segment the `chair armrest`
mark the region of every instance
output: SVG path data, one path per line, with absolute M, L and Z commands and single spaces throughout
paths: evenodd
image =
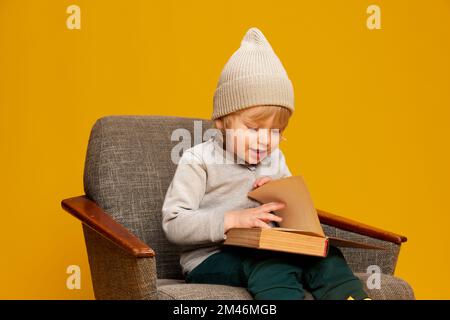
M 84 224 L 94 230 L 107 239 L 111 241 L 130 254 L 137 258 L 146 258 L 155 256 L 155 251 L 143 242 L 122 225 L 116 221 L 93 201 L 88 198 L 86 195 L 81 196 L 65 199 L 61 203 L 62 208 L 77 218 Z
M 397 244 L 401 244 L 407 241 L 407 237 L 391 232 L 387 231 L 374 227 L 343 217 L 317 209 L 318 214 L 320 222 L 344 230 L 349 231 L 374 238 L 390 242 Z

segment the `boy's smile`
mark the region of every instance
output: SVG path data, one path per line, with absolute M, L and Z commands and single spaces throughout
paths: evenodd
M 267 150 L 261 150 L 250 148 L 249 149 L 250 153 L 252 154 L 251 156 L 254 160 L 256 157 L 257 162 L 259 162 L 263 159 L 268 155 Z

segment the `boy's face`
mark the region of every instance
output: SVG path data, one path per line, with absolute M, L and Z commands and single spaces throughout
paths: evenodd
M 226 129 L 226 148 L 234 153 L 235 155 L 249 164 L 256 164 L 258 163 L 271 154 L 271 152 L 277 148 L 280 142 L 281 129 L 273 127 L 273 122 L 274 116 L 261 121 L 255 122 L 248 117 L 245 116 L 245 110 L 244 113 L 236 115 L 233 119 L 231 127 Z M 223 128 L 223 124 L 220 120 L 216 120 L 216 126 L 219 128 Z

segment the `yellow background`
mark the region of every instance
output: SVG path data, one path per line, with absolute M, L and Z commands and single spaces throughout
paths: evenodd
M 450 1 L 423 1 L 181 1 L 23 1 L 0 0 L 0 104 L 1 230 L 0 298 L 93 299 L 86 253 L 80 224 L 60 208 L 60 199 L 83 194 L 82 177 L 86 147 L 91 126 L 100 116 L 126 114 L 171 115 L 209 118 L 212 108 L 212 97 L 221 69 L 239 44 L 247 29 L 255 25 L 263 31 L 285 66 L 295 88 L 296 112 L 286 133 L 288 140 L 283 147 L 292 173 L 305 175 L 317 207 L 406 235 L 410 239 L 402 248 L 396 274 L 409 282 L 420 299 L 450 298 L 450 262 L 447 236 L 450 222 L 449 181 L 450 93 Z M 81 265 L 82 290 L 67 290 L 66 285 L 66 267 L 72 264 Z M 365 8 L 374 3 L 381 7 L 382 30 L 367 30 Z M 68 30 L 66 9 L 71 3 L 81 6 L 81 30 Z

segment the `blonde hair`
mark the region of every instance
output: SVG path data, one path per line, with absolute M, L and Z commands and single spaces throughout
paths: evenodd
M 224 116 L 218 119 L 222 120 L 223 126 L 223 130 L 225 130 L 232 127 L 233 121 L 236 116 L 240 116 L 245 119 L 252 122 L 258 123 L 267 119 L 275 115 L 273 121 L 274 127 L 280 129 L 282 132 L 287 126 L 292 112 L 288 109 L 284 107 L 275 105 L 260 105 L 240 110 Z M 214 122 L 214 127 L 217 128 L 215 124 Z

